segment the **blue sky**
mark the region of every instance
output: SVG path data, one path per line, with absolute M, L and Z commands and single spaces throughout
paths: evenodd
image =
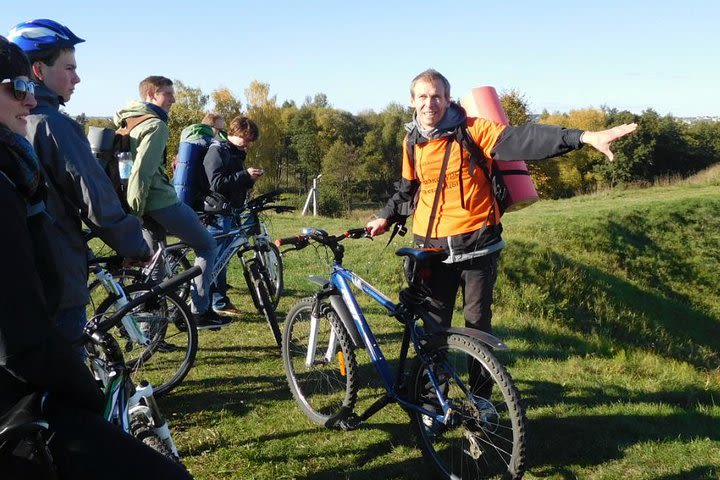
M 81 1 L 34 0 L 3 9 L 1 32 L 6 33 L 15 23 L 33 18 L 50 18 L 66 25 L 87 42 L 77 46 L 78 71 L 82 80 L 67 107 L 70 114 L 110 115 L 129 99 L 137 96 L 137 83 L 149 74 L 162 74 L 208 92 L 225 85 L 244 101 L 244 91 L 253 79 L 267 83 L 279 102 L 293 99 L 300 105 L 307 95 L 323 92 L 334 107 L 355 113 L 369 109 L 380 111 L 391 102 L 408 103 L 411 77 L 429 67 L 437 68 L 451 80 L 453 97 L 461 97 L 475 86 L 492 85 L 499 91 L 515 89 L 525 96 L 533 112 L 608 106 L 639 113 L 648 108 L 678 116 L 720 116 L 720 24 L 720 2 L 714 0 L 658 1 L 607 0 L 599 2 L 374 1 L 356 2 L 323 0 L 261 1 Z

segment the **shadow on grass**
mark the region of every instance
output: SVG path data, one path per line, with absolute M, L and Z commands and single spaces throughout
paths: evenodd
M 523 403 L 526 408 L 559 405 L 574 406 L 591 408 L 596 406 L 630 403 L 635 404 L 662 404 L 675 406 L 690 413 L 694 412 L 699 405 L 711 406 L 715 405 L 718 392 L 700 387 L 690 386 L 680 389 L 647 393 L 631 391 L 616 385 L 611 385 L 592 388 L 584 388 L 571 385 L 567 387 L 552 382 L 532 381 L 526 381 L 518 382 L 518 387 L 521 392 Z M 566 396 L 566 392 L 572 390 L 573 396 Z
M 617 346 L 627 346 L 653 351 L 661 355 L 702 368 L 717 368 L 720 364 L 720 336 L 714 334 L 719 326 L 718 320 L 678 299 L 643 289 L 605 271 L 576 261 L 559 253 L 533 243 L 515 243 L 514 248 L 526 253 L 520 258 L 508 255 L 503 261 L 504 282 L 510 284 L 513 291 L 509 295 L 519 295 L 520 301 L 534 314 L 555 319 L 581 334 L 595 333 L 610 340 Z M 568 356 L 588 351 L 591 347 L 581 340 L 565 338 L 572 348 L 565 348 L 565 356 L 559 348 L 553 347 L 544 353 L 527 352 L 527 355 L 562 359 Z M 507 338 L 515 334 L 550 345 L 541 333 L 530 329 L 504 332 L 498 327 L 499 336 Z M 528 284 L 538 288 L 540 293 L 534 298 L 523 298 L 523 290 Z M 506 292 L 499 295 L 501 301 Z
M 624 415 L 587 415 L 572 417 L 546 417 L 534 420 L 529 425 L 528 463 L 530 472 L 540 477 L 555 476 L 561 478 L 576 478 L 567 466 L 593 467 L 622 458 L 626 449 L 634 444 L 646 442 L 688 442 L 701 436 L 714 441 L 720 440 L 720 420 L 697 412 L 685 412 L 680 414 L 664 416 Z M 690 476 L 690 472 L 686 472 L 687 476 L 673 476 L 657 478 L 705 478 Z
M 407 423 L 374 423 L 361 425 L 358 430 L 381 430 L 387 433 L 387 437 L 361 449 L 354 448 L 343 441 L 344 431 L 333 431 L 332 434 L 337 436 L 337 447 L 331 451 L 324 451 L 323 455 L 335 458 L 346 458 L 342 465 L 335 465 L 331 468 L 314 472 L 305 476 L 293 477 L 308 480 L 335 480 L 340 478 L 350 480 L 381 479 L 385 480 L 414 478 L 431 480 L 437 477 L 431 466 L 415 459 L 387 463 L 371 467 L 367 466 L 400 446 L 413 448 L 416 444 L 413 436 L 408 434 L 410 428 Z M 316 455 L 299 451 L 295 451 L 289 454 L 275 455 L 267 455 L 257 459 L 265 463 L 278 463 L 290 460 L 298 462 L 311 462 L 316 459 Z M 253 443 L 273 440 L 290 436 L 299 436 L 307 434 L 307 430 L 266 436 L 253 440 Z
M 720 476 L 720 465 L 708 465 L 706 466 L 696 467 L 692 469 L 679 472 L 672 474 L 659 476 L 654 479 L 657 480 L 717 480 Z

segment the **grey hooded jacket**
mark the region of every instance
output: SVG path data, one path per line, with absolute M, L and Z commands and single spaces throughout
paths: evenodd
M 119 254 L 126 257 L 145 258 L 150 256 L 151 250 L 143 238 L 140 219 L 124 212 L 110 181 L 94 156 L 81 126 L 68 116 L 59 111 L 61 99 L 55 92 L 41 84 L 35 88 L 37 104 L 28 117 L 27 137 L 37 153 L 48 184 L 47 208 L 61 234 L 53 242 L 61 262 L 60 268 L 64 278 L 64 291 L 58 309 L 64 309 L 86 305 L 89 300 L 87 285 L 88 274 L 86 245 L 82 232 L 82 222 Z

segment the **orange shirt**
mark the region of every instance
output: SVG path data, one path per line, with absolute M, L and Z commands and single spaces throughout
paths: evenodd
M 413 233 L 422 237 L 426 235 L 433 202 L 447 143 L 451 142 L 444 186 L 439 199 L 435 220 L 431 234 L 432 238 L 446 237 L 475 231 L 482 227 L 487 219 L 489 225 L 499 223 L 499 212 L 492 218 L 488 219 L 492 203 L 492 197 L 489 184 L 481 168 L 475 168 L 472 177 L 469 172 L 470 154 L 466 149 L 462 149 L 462 158 L 460 145 L 453 136 L 433 140 L 415 145 L 415 163 L 414 168 L 407 154 L 407 144 L 403 141 L 403 163 L 402 176 L 408 180 L 417 179 L 420 183 L 418 200 L 413 219 Z M 491 167 L 490 153 L 505 126 L 485 119 L 467 118 L 467 132 L 485 154 L 489 171 Z

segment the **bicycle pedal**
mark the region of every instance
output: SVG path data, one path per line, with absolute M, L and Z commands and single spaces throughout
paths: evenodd
M 338 421 L 337 425 L 340 429 L 344 431 L 348 431 L 353 430 L 359 427 L 361 423 L 361 418 L 354 412 L 349 414 L 344 418 Z

